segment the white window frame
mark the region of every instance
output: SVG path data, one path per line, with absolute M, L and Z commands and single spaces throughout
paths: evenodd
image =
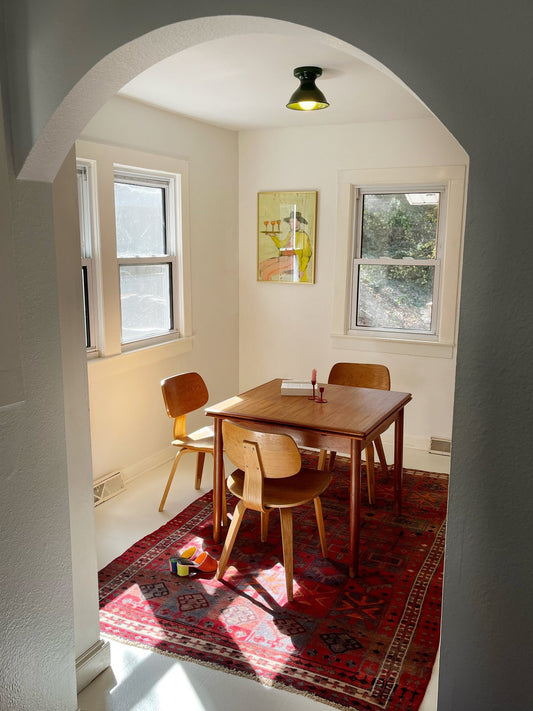
M 99 323 L 99 337 L 97 357 L 92 360 L 91 367 L 98 371 L 98 363 L 113 357 L 117 373 L 123 368 L 131 367 L 133 362 L 139 365 L 146 364 L 190 352 L 192 348 L 192 324 L 189 225 L 188 161 L 161 154 L 154 154 L 108 144 L 82 140 L 77 140 L 76 145 L 77 160 L 92 163 L 97 207 L 96 215 L 97 229 L 97 249 L 95 262 L 98 286 L 97 303 L 100 316 Z M 114 170 L 122 170 L 153 177 L 174 177 L 174 195 L 175 205 L 181 208 L 176 225 L 175 255 L 177 270 L 174 276 L 178 303 L 174 307 L 174 331 L 153 339 L 145 339 L 122 345 L 121 340 L 121 311 L 114 200 Z
M 438 341 L 439 313 L 441 297 L 440 278 L 441 266 L 444 249 L 446 230 L 446 206 L 447 194 L 445 185 L 406 185 L 388 186 L 378 185 L 374 186 L 356 187 L 354 193 L 356 214 L 354 218 L 355 226 L 355 235 L 353 241 L 350 320 L 348 333 L 370 336 L 393 338 L 412 338 L 421 340 Z M 439 215 L 436 233 L 436 259 L 422 259 L 406 258 L 402 259 L 382 258 L 364 258 L 360 256 L 362 248 L 363 201 L 365 195 L 402 194 L 406 193 L 439 193 Z M 380 327 L 367 327 L 357 326 L 359 265 L 403 265 L 434 266 L 434 277 L 431 325 L 429 330 L 422 330 Z
M 77 174 L 78 200 L 80 227 L 82 282 L 83 296 L 87 303 L 84 313 L 88 321 L 89 342 L 86 346 L 88 357 L 95 357 L 98 353 L 99 333 L 98 278 L 97 260 L 98 250 L 98 227 L 97 214 L 94 163 L 87 160 L 76 160 Z
M 117 263 L 119 274 L 119 291 L 120 289 L 120 266 L 131 265 L 167 264 L 170 268 L 171 291 L 170 304 L 172 319 L 172 328 L 166 333 L 125 342 L 121 340 L 122 350 L 125 351 L 166 342 L 171 338 L 176 338 L 180 336 L 180 273 L 178 255 L 178 245 L 181 241 L 181 181 L 179 175 L 152 171 L 145 171 L 122 165 L 114 165 L 114 182 L 123 182 L 136 185 L 163 188 L 165 192 L 165 240 L 168 254 L 149 257 L 117 257 Z
M 466 183 L 466 165 L 446 166 L 401 167 L 395 168 L 343 170 L 338 173 L 338 226 L 335 265 L 333 322 L 331 335 L 333 347 L 341 349 L 420 355 L 449 358 L 453 357 L 456 339 L 464 223 Z M 351 328 L 351 299 L 357 213 L 356 204 L 359 189 L 369 187 L 376 192 L 384 190 L 403 192 L 405 186 L 414 191 L 427 191 L 428 186 L 440 186 L 445 189 L 446 197 L 440 216 L 444 227 L 441 242 L 439 277 L 440 294 L 434 334 L 396 333 Z

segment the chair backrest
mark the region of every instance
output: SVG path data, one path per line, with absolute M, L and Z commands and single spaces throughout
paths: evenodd
M 331 369 L 328 380 L 328 384 L 344 385 L 356 387 L 362 387 L 375 389 L 390 390 L 390 373 L 386 366 L 379 364 L 349 363 L 337 363 Z
M 191 372 L 171 376 L 161 381 L 162 392 L 168 416 L 175 419 L 174 436 L 177 437 L 185 433 L 185 418 L 186 414 L 192 412 L 206 404 L 209 396 L 207 388 L 203 379 L 198 373 Z
M 256 445 L 262 474 L 265 478 L 282 478 L 289 477 L 299 472 L 301 468 L 301 457 L 296 443 L 289 435 L 254 431 L 236 424 L 225 419 L 222 424 L 222 430 L 224 445 L 224 451 L 235 466 L 246 472 L 247 457 L 245 447 L 249 443 Z
M 263 504 L 263 478 L 287 478 L 297 473 L 301 467 L 301 458 L 297 445 L 289 435 L 257 432 L 225 420 L 222 424 L 222 430 L 225 452 L 235 466 L 244 471 L 243 493 L 242 500 L 247 508 L 263 512 L 266 510 Z

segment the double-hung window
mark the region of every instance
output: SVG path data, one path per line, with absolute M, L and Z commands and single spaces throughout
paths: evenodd
M 336 250 L 332 342 L 336 348 L 450 358 L 454 352 L 458 311 L 467 167 L 463 165 L 434 165 L 341 170 L 338 176 L 338 224 Z
M 390 337 L 405 336 L 434 339 L 437 335 L 439 306 L 441 262 L 444 237 L 444 221 L 446 193 L 444 186 L 411 187 L 391 188 L 358 188 L 356 198 L 356 228 L 352 274 L 350 329 L 356 333 L 385 334 Z
M 114 173 L 114 194 L 116 237 L 116 248 L 119 276 L 121 319 L 121 342 L 125 348 L 140 341 L 159 342 L 170 334 L 179 335 L 178 303 L 177 226 L 176 214 L 180 206 L 176 204 L 176 176 L 156 175 L 116 166 Z

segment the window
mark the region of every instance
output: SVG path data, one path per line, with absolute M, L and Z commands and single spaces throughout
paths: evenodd
M 143 340 L 154 339 L 173 333 L 179 335 L 175 320 L 177 308 L 176 214 L 174 177 L 161 177 L 115 169 L 114 178 L 114 192 L 116 235 L 116 250 L 118 263 L 121 312 L 121 344 L 129 344 Z
M 362 351 L 416 355 L 449 358 L 453 357 L 456 336 L 466 193 L 467 165 L 445 165 L 441 166 L 415 166 L 341 170 L 338 174 L 338 224 L 335 257 L 335 275 L 332 344 L 335 348 Z
M 83 263 L 86 333 L 92 347 L 87 351 L 93 359 L 111 358 L 123 354 L 127 357 L 115 360 L 115 368 L 130 367 L 133 361 L 147 363 L 162 357 L 171 357 L 191 350 L 190 255 L 188 235 L 188 162 L 173 157 L 104 144 L 78 140 L 76 144 L 80 206 Z
M 445 188 L 432 186 L 424 188 L 358 189 L 356 198 L 357 214 L 352 277 L 350 328 L 355 331 L 372 333 L 385 332 L 390 336 L 407 334 L 434 338 L 437 334 L 439 299 L 439 282 L 442 247 L 444 239 L 444 226 L 440 210 L 445 200 Z
M 97 321 L 96 296 L 96 278 L 94 262 L 95 246 L 95 239 L 94 218 L 92 206 L 91 173 L 90 163 L 77 162 L 77 178 L 81 249 L 82 262 L 81 267 L 81 275 L 84 317 L 85 341 L 86 347 L 89 352 L 97 352 Z

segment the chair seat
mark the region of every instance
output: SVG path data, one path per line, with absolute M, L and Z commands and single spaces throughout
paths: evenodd
M 212 427 L 206 426 L 190 434 L 174 440 L 172 441 L 172 445 L 179 447 L 185 447 L 200 451 L 212 452 L 214 448 L 214 432 Z
M 297 474 L 283 479 L 265 478 L 263 482 L 263 503 L 266 508 L 291 508 L 311 501 L 322 494 L 330 483 L 332 477 L 330 472 L 321 470 L 302 468 Z M 236 469 L 227 480 L 227 486 L 232 493 L 242 500 L 243 494 L 244 471 Z

